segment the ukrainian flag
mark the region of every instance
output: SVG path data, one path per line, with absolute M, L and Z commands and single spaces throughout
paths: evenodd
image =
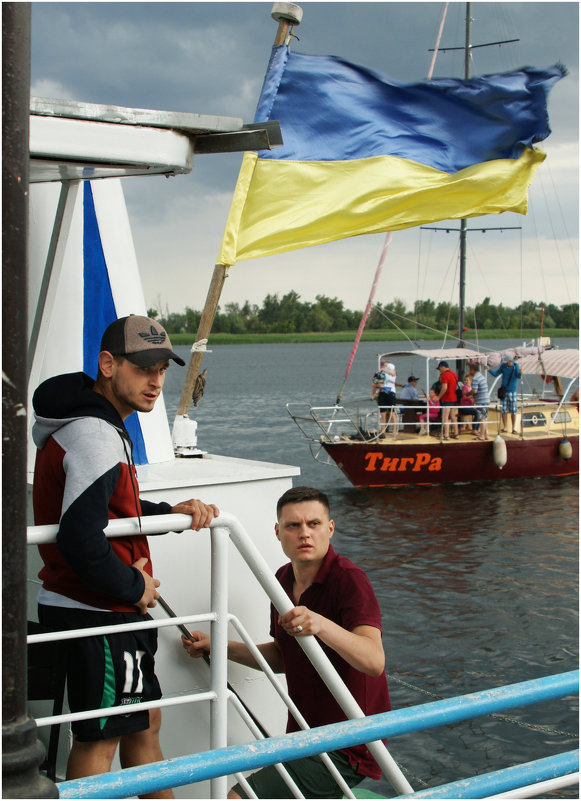
M 402 85 L 379 73 L 334 57 L 292 53 L 286 45 L 274 46 L 255 116 L 256 120 L 280 120 L 284 145 L 274 150 L 244 155 L 219 255 L 219 264 L 232 265 L 238 261 L 288 251 L 357 235 L 409 228 L 431 222 L 509 211 L 527 213 L 527 190 L 545 154 L 532 146 L 549 135 L 547 100 L 550 89 L 567 71 L 560 65 L 545 69 L 526 67 L 514 72 L 482 76 L 468 80 L 442 79 Z

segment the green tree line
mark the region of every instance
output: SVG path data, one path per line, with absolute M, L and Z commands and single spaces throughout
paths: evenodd
M 228 302 L 222 311 L 219 306 L 212 328 L 214 333 L 247 334 L 356 331 L 363 312 L 347 310 L 342 300 L 318 294 L 315 302 L 303 302 L 294 290 L 281 297 L 274 293 L 266 296 L 261 306 L 246 301 L 243 305 Z M 532 301 L 525 301 L 515 308 L 491 303 L 490 298 L 485 298 L 483 302 L 465 310 L 465 327 L 470 330 L 503 329 L 540 329 L 543 305 L 544 308 L 543 328 L 579 329 L 579 303 L 573 303 L 560 306 Z M 385 304 L 378 303 L 373 307 L 366 325 L 367 329 L 413 329 L 420 326 L 442 331 L 457 329 L 459 306 L 446 302 L 435 302 L 429 299 L 416 301 L 411 309 L 400 298 Z M 187 307 L 183 313 L 162 313 L 155 309 L 148 309 L 149 316 L 159 319 L 169 333 L 196 333 L 202 312 Z

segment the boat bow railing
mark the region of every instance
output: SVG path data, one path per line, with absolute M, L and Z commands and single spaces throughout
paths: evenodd
M 264 558 L 241 524 L 233 515 L 223 514 L 211 523 L 211 612 L 201 615 L 190 615 L 164 620 L 145 621 L 141 623 L 29 635 L 28 644 L 57 641 L 134 629 L 157 628 L 210 621 L 211 625 L 211 643 L 210 662 L 211 672 L 210 691 L 132 705 L 132 711 L 136 711 L 198 701 L 211 701 L 211 725 L 210 746 L 216 750 L 227 746 L 228 699 L 232 697 L 227 682 L 228 644 L 228 626 L 231 621 L 303 729 L 308 726 L 243 628 L 241 623 L 228 613 L 228 539 L 233 543 L 281 616 L 291 610 L 293 605 Z M 364 714 L 314 636 L 308 635 L 296 639 L 348 718 L 362 719 Z M 105 531 L 106 537 L 119 537 L 140 534 L 157 534 L 190 529 L 191 515 L 158 515 L 111 520 Z M 366 744 L 396 792 L 411 792 L 412 788 L 382 742 L 378 740 Z M 90 718 L 128 713 L 126 705 L 37 719 L 37 725 L 44 726 Z M 28 545 L 37 545 L 56 541 L 58 525 L 28 527 Z M 226 797 L 226 775 L 214 779 L 212 783 L 212 797 Z M 322 758 L 348 797 L 354 796 L 329 759 Z M 239 775 L 247 791 L 252 792 L 243 777 Z M 297 787 L 293 787 L 294 797 L 301 797 Z
M 323 443 L 336 443 L 344 441 L 373 443 L 388 438 L 396 438 L 398 432 L 415 433 L 419 426 L 417 415 L 427 412 L 427 406 L 425 402 L 416 403 L 398 399 L 394 407 L 395 422 L 388 421 L 387 427 L 381 422 L 379 409 L 374 400 L 356 401 L 339 406 L 315 406 L 305 402 L 291 402 L 286 405 L 287 411 L 310 444 L 312 454 L 317 461 L 334 464 L 322 447 Z M 440 423 L 426 420 L 426 432 L 441 432 Z
M 293 402 L 286 404 L 287 411 L 307 440 L 319 449 L 310 448 L 314 456 L 319 462 L 318 454 L 322 443 L 338 442 L 342 440 L 374 442 L 382 437 L 379 410 L 374 401 L 369 401 L 357 401 L 352 405 L 315 406 L 307 402 Z M 373 403 L 372 409 L 368 407 Z

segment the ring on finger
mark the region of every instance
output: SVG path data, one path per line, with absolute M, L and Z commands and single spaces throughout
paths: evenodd
M 297 625 L 296 627 L 296 631 L 297 633 L 301 633 L 303 631 L 303 627 L 301 625 Z

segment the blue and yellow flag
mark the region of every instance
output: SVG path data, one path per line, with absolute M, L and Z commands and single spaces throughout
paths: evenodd
M 298 249 L 356 235 L 402 229 L 437 221 L 510 211 L 526 213 L 528 187 L 545 154 L 532 146 L 549 135 L 547 100 L 550 89 L 567 71 L 560 65 L 545 69 L 526 67 L 514 72 L 476 77 L 470 80 L 442 79 L 402 85 L 372 70 L 333 57 L 296 54 L 285 45 L 274 47 L 260 97 L 255 120 L 279 120 L 285 145 L 272 151 L 245 153 L 217 262 L 231 266 L 237 261 Z

